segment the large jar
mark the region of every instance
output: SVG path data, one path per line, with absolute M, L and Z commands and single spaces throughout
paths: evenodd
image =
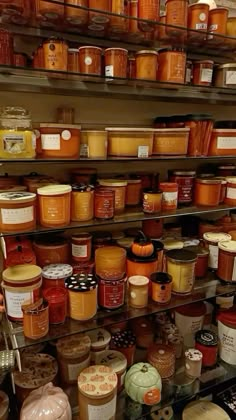
M 235 311 L 229 311 L 227 312 L 222 312 L 218 317 L 218 335 L 220 344 L 219 349 L 219 354 L 221 359 L 227 363 L 231 365 L 236 365 L 236 315 Z
M 68 46 L 66 42 L 62 39 L 53 37 L 43 42 L 44 62 L 44 68 L 48 70 L 53 70 L 66 72 L 67 71 L 68 59 Z M 48 4 L 50 3 L 43 2 L 43 3 Z
M 159 51 L 158 61 L 158 65 L 157 80 L 161 82 L 183 84 L 185 83 L 186 63 L 186 53 L 181 49 L 164 49 Z
M 160 1 L 158 0 L 148 0 L 150 1 L 144 0 L 139 0 L 138 3 L 138 18 L 141 19 L 145 20 L 149 20 L 154 22 L 159 20 L 160 6 Z M 143 22 L 140 20 L 138 23 L 140 29 L 145 32 L 154 31 L 155 27 L 155 24 L 152 24 L 148 22 Z
M 232 237 L 228 234 L 223 232 L 205 232 L 203 235 L 205 246 L 209 251 L 208 267 L 212 270 L 217 270 L 218 266 L 218 261 L 219 251 L 218 244 L 222 241 L 230 241 Z
M 41 148 L 41 158 L 57 158 L 78 159 L 80 150 L 80 131 L 81 127 L 80 125 L 70 124 L 46 123 L 40 123 L 39 127 Z
M 195 39 L 201 37 L 201 38 L 205 36 L 205 34 L 201 34 L 201 31 L 206 32 L 208 27 L 209 5 L 206 3 L 194 3 L 189 5 L 188 10 L 188 29 L 193 30 L 195 30 L 192 32 L 188 32 L 188 36 Z M 199 31 L 199 34 L 195 32 L 196 30 Z
M 70 6 L 80 6 L 85 8 L 88 7 L 88 0 L 64 0 L 65 2 L 65 18 L 67 22 L 73 26 L 81 26 L 86 24 L 88 20 L 88 11 L 85 9 Z
M 214 62 L 210 60 L 200 60 L 202 61 L 198 61 L 194 62 L 192 76 L 193 74 L 192 82 L 194 85 L 207 86 L 211 86 L 212 84 L 213 70 L 214 66 Z
M 175 27 L 166 26 L 166 33 L 170 36 L 183 35 L 184 33 L 183 29 L 179 28 L 180 29 L 176 28 L 176 26 L 177 26 L 185 28 L 187 27 L 188 15 L 188 0 L 166 0 L 166 25 L 171 25 L 175 26 Z
M 206 305 L 202 302 L 196 302 L 198 303 L 193 303 L 189 305 L 182 306 L 175 309 L 175 323 L 180 333 L 183 337 L 185 346 L 190 347 L 194 347 L 195 337 L 195 333 L 202 329 L 206 312 Z
M 66 264 L 69 262 L 70 252 L 69 243 L 66 239 L 62 238 L 64 237 L 54 236 L 47 237 L 43 236 L 42 239 L 40 234 L 33 243 L 33 247 L 36 257 L 37 264 L 41 267 L 51 264 L 56 264 L 61 263 Z
M 102 179 L 100 180 L 99 181 L 99 185 L 104 189 L 113 190 L 115 193 L 115 212 L 119 213 L 123 211 L 125 207 L 125 201 L 126 193 L 127 181 L 120 180 L 116 179 Z
M 158 53 L 154 50 L 141 50 L 136 53 L 136 79 L 138 79 L 151 80 L 156 81 L 157 76 L 158 62 Z
M 127 76 L 128 54 L 128 50 L 121 48 L 109 48 L 104 51 L 105 58 L 105 75 L 107 78 L 107 82 L 111 81 L 113 77 L 118 78 L 124 78 L 124 80 Z
M 194 197 L 194 202 L 196 206 L 218 206 L 220 201 L 221 185 L 221 180 L 213 179 L 208 179 L 198 178 L 195 180 Z
M 100 248 L 95 251 L 95 268 L 96 274 L 104 280 L 119 280 L 123 278 L 125 274 L 126 270 L 126 251 L 122 248 L 115 246 L 106 246 L 101 248 Z
M 219 248 L 218 265 L 217 276 L 222 280 L 228 282 L 236 282 L 236 241 L 234 240 L 231 240 L 227 241 L 223 241 L 219 242 L 218 247 Z
M 79 274 L 68 277 L 65 282 L 65 285 L 68 291 L 68 306 L 69 314 L 70 318 L 80 321 L 86 321 L 92 318 L 96 315 L 97 309 L 97 283 L 92 274 L 79 273 Z
M 82 222 L 91 220 L 94 216 L 94 187 L 90 185 L 78 184 L 80 185 L 72 185 L 71 206 L 71 221 L 78 221 Z
M 12 192 L 8 192 L 0 193 L 0 227 L 2 232 L 22 232 L 29 231 L 35 229 L 36 225 L 36 194 L 27 192 Z
M 227 26 L 227 22 L 229 10 L 226 8 L 222 7 L 218 7 L 213 9 L 212 8 L 209 12 L 208 29 L 209 33 L 210 32 L 213 34 L 219 34 L 224 35 L 226 34 Z M 208 39 L 212 39 L 214 35 L 208 35 Z M 218 38 L 214 38 L 218 40 L 220 39 Z
M 40 224 L 45 227 L 59 227 L 67 225 L 70 223 L 71 193 L 71 186 L 67 185 L 53 185 L 40 188 L 37 191 L 39 198 L 39 212 Z
M 182 249 L 178 250 L 174 249 L 166 252 L 166 256 L 167 262 L 167 272 L 172 278 L 172 292 L 175 294 L 179 294 L 183 295 L 191 293 L 194 285 L 195 277 L 195 265 L 197 258 L 193 252 Z
M 79 63 L 80 73 L 99 76 L 102 72 L 102 49 L 98 47 L 94 46 L 84 46 L 79 48 Z

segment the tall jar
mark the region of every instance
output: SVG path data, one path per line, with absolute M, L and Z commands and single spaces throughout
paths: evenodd
M 126 270 L 126 250 L 117 246 L 106 246 L 95 250 L 95 268 L 96 274 L 104 280 L 119 280 L 123 278 L 125 274 Z
M 223 232 L 206 232 L 203 234 L 203 238 L 205 246 L 209 251 L 208 266 L 211 270 L 215 271 L 218 267 L 218 261 L 219 251 L 218 244 L 222 241 L 230 241 L 232 237 L 228 234 Z
M 63 71 L 67 71 L 68 61 L 68 45 L 63 39 L 52 37 L 51 38 L 43 42 L 44 61 L 44 65 L 45 69 L 50 70 Z M 48 3 L 44 2 L 42 2 L 46 4 Z
M 94 218 L 94 187 L 89 185 L 79 184 L 81 185 L 72 185 L 71 204 L 71 221 L 88 221 Z
M 86 24 L 88 20 L 88 11 L 80 8 L 72 7 L 70 6 L 77 6 L 88 7 L 88 0 L 65 0 L 65 18 L 68 23 L 74 26 L 81 26 Z
M 169 25 L 177 26 L 185 28 L 187 28 L 188 14 L 188 0 L 166 0 L 166 24 Z M 166 26 L 166 33 L 170 36 L 183 35 L 184 33 L 183 29 L 179 28 L 174 28 Z
M 115 205 L 115 194 L 114 190 L 102 188 L 98 188 L 95 190 L 94 209 L 94 215 L 96 219 L 105 220 L 111 219 L 114 217 Z
M 178 204 L 189 204 L 192 202 L 193 198 L 194 182 L 196 175 L 196 171 L 188 170 L 172 170 L 174 171 L 169 171 L 169 181 L 174 182 L 178 184 Z
M 176 294 L 185 295 L 191 293 L 194 285 L 195 277 L 195 266 L 197 258 L 193 252 L 182 249 L 177 250 L 175 249 L 173 250 L 167 251 L 166 255 L 167 263 L 167 272 L 172 278 L 172 293 Z
M 211 9 L 209 12 L 208 31 L 214 34 L 226 35 L 227 26 L 227 22 L 229 10 L 227 8 L 221 7 L 216 7 L 218 8 Z M 208 35 L 208 39 L 212 39 L 214 35 Z M 221 38 L 219 39 L 217 40 L 221 42 Z
M 160 5 L 160 1 L 158 0 L 148 0 L 150 1 L 144 0 L 139 0 L 138 3 L 138 17 L 139 19 L 148 20 L 155 22 L 159 21 Z M 153 23 L 139 21 L 138 23 L 140 30 L 145 32 L 154 31 L 155 27 L 155 24 Z
M 80 234 L 74 235 L 73 235 L 71 239 L 72 243 L 72 257 L 73 261 L 80 262 L 86 262 L 90 260 L 91 259 L 92 245 L 92 236 L 90 233 L 86 232 L 81 232 Z
M 222 280 L 228 282 L 236 282 L 236 243 L 235 239 L 230 241 L 223 241 L 219 242 L 218 246 L 219 250 L 218 264 L 217 277 L 218 277 Z
M 158 65 L 157 80 L 163 82 L 171 83 L 184 84 L 185 83 L 186 63 L 186 52 L 182 49 L 176 49 L 168 48 L 159 51 L 158 61 Z
M 89 320 L 94 317 L 97 311 L 97 283 L 92 274 L 79 273 L 79 274 L 68 277 L 65 282 L 65 286 L 68 292 L 68 310 L 70 318 L 79 321 L 85 321 Z
M 121 15 L 126 15 L 127 13 L 127 1 L 125 0 L 111 0 L 111 12 L 119 16 L 111 16 L 111 20 L 110 25 L 111 31 L 117 33 L 122 33 L 126 31 L 127 27 L 127 23 L 128 23 L 126 18 L 120 16 Z
M 188 36 L 189 38 L 193 38 L 195 39 L 201 37 L 201 38 L 205 36 L 205 34 L 201 34 L 201 31 L 206 32 L 208 27 L 209 7 L 210 6 L 206 3 L 194 3 L 189 5 L 188 10 L 188 28 L 191 32 L 188 32 Z M 198 34 L 196 30 L 200 32 Z M 193 31 L 192 33 L 191 31 L 192 29 Z

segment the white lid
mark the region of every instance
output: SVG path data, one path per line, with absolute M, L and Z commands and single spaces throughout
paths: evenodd
M 98 357 L 97 362 L 98 364 L 105 365 L 110 367 L 117 373 L 121 372 L 127 368 L 127 360 L 125 356 L 121 352 L 112 350 L 109 350 L 105 351 Z
M 122 187 L 127 186 L 127 181 L 124 181 L 116 179 L 102 179 L 97 181 L 100 183 L 98 184 L 102 186 L 113 187 Z
M 138 286 L 144 286 L 148 284 L 149 284 L 149 279 L 147 277 L 139 275 L 137 275 L 129 277 L 128 281 L 131 285 Z
M 184 242 L 176 239 L 171 238 L 167 238 L 161 241 L 164 245 L 164 249 L 167 250 L 178 249 L 182 249 L 184 246 Z
M 218 246 L 219 248 L 219 249 L 234 253 L 236 252 L 236 240 L 230 240 L 228 241 L 223 241 L 219 242 Z
M 81 125 L 70 124 L 54 123 L 40 123 L 39 126 L 41 128 L 54 128 L 61 129 L 81 129 Z
M 236 177 L 226 177 L 226 179 L 227 183 L 231 183 L 236 184 Z
M 94 349 L 98 348 L 102 346 L 107 346 L 109 343 L 111 339 L 111 335 L 107 330 L 103 329 L 95 329 L 97 330 L 90 331 L 87 333 L 91 340 L 91 348 Z
M 68 264 L 51 264 L 44 267 L 43 266 L 42 273 L 43 277 L 49 279 L 59 279 L 66 278 L 72 275 L 73 271 L 73 268 Z
M 61 185 L 53 184 L 55 185 L 50 185 L 38 188 L 36 192 L 40 195 L 53 196 L 71 192 L 72 191 L 72 187 L 69 185 L 65 185 L 59 184 Z
M 223 232 L 207 232 L 203 234 L 203 239 L 204 239 L 211 242 L 217 243 L 221 241 L 230 241 L 232 239 L 231 235 L 228 234 Z

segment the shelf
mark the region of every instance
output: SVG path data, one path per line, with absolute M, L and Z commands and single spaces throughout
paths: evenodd
M 91 320 L 84 322 L 75 321 L 71 319 L 67 319 L 63 325 L 51 326 L 48 335 L 39 340 L 31 340 L 24 337 L 22 325 L 19 323 L 13 323 L 4 319 L 2 323 L 2 328 L 10 337 L 13 349 L 21 349 L 40 342 L 42 343 L 57 339 L 61 337 L 68 336 L 78 333 L 83 333 L 100 327 L 105 328 L 122 321 L 126 321 L 140 317 L 154 314 L 175 308 L 184 305 L 209 299 L 217 295 L 216 291 L 217 285 L 222 283 L 215 279 L 213 274 L 209 273 L 208 279 L 196 280 L 194 290 L 192 294 L 185 297 L 172 296 L 171 302 L 167 305 L 159 305 L 150 300 L 148 307 L 141 309 L 134 309 L 130 308 L 126 305 L 118 310 L 112 311 L 105 311 L 99 310 L 96 316 Z M 227 285 L 226 283 L 224 292 L 217 294 L 220 295 L 234 291 L 236 292 L 236 285 Z

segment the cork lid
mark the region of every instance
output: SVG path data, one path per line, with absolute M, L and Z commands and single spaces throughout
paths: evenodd
M 2 275 L 2 279 L 5 281 L 14 283 L 18 284 L 23 283 L 29 283 L 38 278 L 39 278 L 40 280 L 42 271 L 40 267 L 35 265 L 26 264 L 23 264 L 19 265 L 10 267 L 3 271 Z
M 73 267 L 68 264 L 51 264 L 44 267 L 43 266 L 42 273 L 43 277 L 49 279 L 59 279 L 66 278 L 72 275 L 73 271 Z
M 91 331 L 89 331 L 88 334 L 91 340 L 91 349 L 94 350 L 101 347 L 102 346 L 107 346 L 109 343 L 111 339 L 111 335 L 107 330 L 103 329 L 100 329 L 102 328 Z
M 114 392 L 117 386 L 117 376 L 114 370 L 108 366 L 102 365 L 94 365 L 96 366 L 91 366 L 83 370 L 79 376 L 78 381 L 79 392 L 80 392 L 88 397 L 97 398 L 103 398 L 109 395 Z
M 127 369 L 127 360 L 123 353 L 122 353 L 118 351 L 108 350 L 106 351 L 105 351 L 99 356 L 97 361 L 98 363 L 99 364 L 107 366 L 111 368 L 117 373 L 119 373 Z
M 230 235 L 226 233 L 222 232 L 207 232 L 203 234 L 203 239 L 204 239 L 210 242 L 217 243 L 221 241 L 228 241 L 232 239 Z
M 58 340 L 56 345 L 57 349 L 57 351 L 62 357 L 70 359 L 77 358 L 79 358 L 87 354 L 90 350 L 91 344 L 91 340 L 89 336 L 81 334 L 77 334 L 69 337 L 65 337 Z
M 38 354 L 26 354 L 22 359 L 22 372 L 13 372 L 14 380 L 15 384 L 23 388 L 32 388 L 34 389 L 44 385 L 49 382 L 54 381 L 55 378 L 58 372 L 58 367 L 57 362 L 55 358 L 47 354 L 40 353 Z

